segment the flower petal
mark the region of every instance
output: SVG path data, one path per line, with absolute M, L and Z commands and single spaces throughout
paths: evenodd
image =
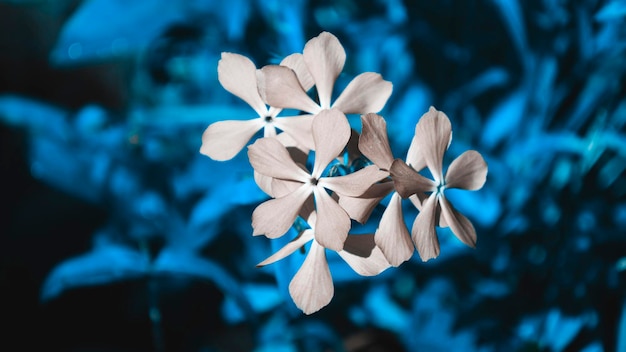
M 448 201 L 445 196 L 440 196 L 441 214 L 454 234 L 460 241 L 473 248 L 475 248 L 477 238 L 475 229 L 471 222 L 464 216 L 457 211 Z
M 422 152 L 419 148 L 415 135 L 412 139 L 408 152 L 407 151 L 406 163 L 410 166 L 415 170 L 419 172 L 426 167 L 426 163 Z
M 393 189 L 393 182 L 382 182 L 373 184 L 365 193 L 357 197 L 352 197 L 343 195 L 339 197 L 338 203 L 347 213 L 351 219 L 353 219 L 360 223 L 365 223 L 374 209 L 384 197 L 388 195 Z
M 350 219 L 348 215 L 330 195 L 328 195 L 324 189 L 320 187 L 315 187 L 314 192 L 317 216 L 314 227 L 316 240 L 324 247 L 332 250 L 339 251 L 343 249 L 344 243 L 351 225 Z
M 309 149 L 314 149 L 315 146 L 312 135 L 312 124 L 314 115 L 299 115 L 301 116 L 287 117 L 279 117 L 275 118 L 273 124 L 280 129 L 292 137 L 295 141 Z
M 294 53 L 286 57 L 281 61 L 280 65 L 285 66 L 291 68 L 295 72 L 298 79 L 301 85 L 305 92 L 309 90 L 313 87 L 315 83 L 303 59 L 303 55 L 298 53 Z
M 396 267 L 410 259 L 414 251 L 414 246 L 407 228 L 404 222 L 402 211 L 401 199 L 398 193 L 394 193 L 391 198 L 387 207 L 382 216 L 377 230 L 375 236 L 375 240 L 377 245 L 381 250 L 390 264 Z
M 390 266 L 382 252 L 376 245 L 375 243 L 373 234 L 361 234 L 359 235 L 349 235 L 346 240 L 343 250 L 338 252 L 339 256 L 357 273 L 364 276 L 373 276 L 379 274 Z
M 324 170 L 332 160 L 336 158 L 344 149 L 350 137 L 350 127 L 345 115 L 339 111 L 334 110 L 323 110 L 316 115 L 313 121 L 312 130 L 316 153 L 312 175 L 315 178 L 319 178 Z
M 262 267 L 271 264 L 288 256 L 305 245 L 306 243 L 310 241 L 314 238 L 312 230 L 309 229 L 304 231 L 301 235 L 297 237 L 293 240 L 288 243 L 272 255 L 255 266 L 257 267 Z
M 425 262 L 438 256 L 440 252 L 440 247 L 435 227 L 436 219 L 436 214 L 435 210 L 437 202 L 437 194 L 433 193 L 425 202 L 421 211 L 415 219 L 412 229 L 412 239 L 417 249 L 421 259 Z
M 320 178 L 318 184 L 337 193 L 341 196 L 342 195 L 352 196 L 355 197 L 363 195 L 373 184 L 388 176 L 388 172 L 382 171 L 375 165 L 370 165 L 366 167 L 350 174 L 344 176 L 328 177 L 324 177 Z
M 374 113 L 370 113 L 361 116 L 362 126 L 362 132 L 359 141 L 359 151 L 380 168 L 384 170 L 389 170 L 393 161 L 393 157 L 388 139 L 386 123 L 383 117 Z
M 251 120 L 241 121 L 237 120 L 221 121 L 216 122 L 208 126 L 204 132 L 202 138 L 202 144 L 199 152 L 215 160 L 222 161 L 231 159 L 240 152 L 243 148 L 250 140 L 263 126 L 264 122 L 259 117 Z
M 396 159 L 392 164 L 390 170 L 395 189 L 404 199 L 414 194 L 432 191 L 436 191 L 436 185 L 433 181 L 422 176 L 400 159 Z
M 301 85 L 294 71 L 287 67 L 275 65 L 268 65 L 257 71 L 258 90 L 263 100 L 273 107 L 298 109 L 313 114 L 318 112 L 320 108 L 306 93 Z
M 274 198 L 281 198 L 293 192 L 303 185 L 300 181 L 282 180 L 284 179 L 271 178 L 271 184 L 270 189 L 272 192 L 271 196 Z
M 338 39 L 330 33 L 323 31 L 320 35 L 308 41 L 305 46 L 303 52 L 303 57 L 309 71 L 314 80 L 318 94 L 320 105 L 323 109 L 329 109 L 331 100 L 333 87 L 336 80 L 343 68 L 346 58 L 346 54 Z
M 249 160 L 255 171 L 270 177 L 303 182 L 308 182 L 310 176 L 292 160 L 288 151 L 279 141 L 274 138 L 261 138 L 248 147 L 248 154 Z
M 238 54 L 223 52 L 218 64 L 218 79 L 220 83 L 226 90 L 240 98 L 250 105 L 257 113 L 260 118 L 267 113 L 267 108 L 260 95 L 257 86 L 256 67 L 252 61 L 246 57 Z
M 441 111 L 437 111 L 434 107 L 430 107 L 429 111 L 422 116 L 418 122 L 415 129 L 415 138 L 416 146 L 423 156 L 425 161 L 438 185 L 443 179 L 442 168 L 443 156 L 450 143 L 452 134 L 450 121 L 446 115 Z
M 487 172 L 487 165 L 481 154 L 473 150 L 468 150 L 455 159 L 450 165 L 446 173 L 446 188 L 459 188 L 467 190 L 477 190 L 483 187 L 486 180 Z
M 285 234 L 293 224 L 303 204 L 311 193 L 311 189 L 309 185 L 303 185 L 295 191 L 281 198 L 272 199 L 265 202 L 256 207 L 252 215 L 253 236 L 263 234 L 269 238 L 277 238 Z
M 325 249 L 314 240 L 311 245 L 309 252 L 302 265 L 291 281 L 289 287 L 290 294 L 296 306 L 306 314 L 311 314 L 319 310 L 329 304 L 334 294 L 334 289 L 332 280 L 325 253 Z
M 276 198 L 277 197 L 273 195 L 272 188 L 271 186 L 274 179 L 272 177 L 266 176 L 261 174 L 256 171 L 253 171 L 253 174 L 255 182 L 260 189 L 268 195 L 274 198 Z
M 355 77 L 342 92 L 333 105 L 333 107 L 347 114 L 363 114 L 373 112 L 379 112 L 384 107 L 392 92 L 392 83 L 384 80 L 380 74 L 371 72 L 365 72 Z

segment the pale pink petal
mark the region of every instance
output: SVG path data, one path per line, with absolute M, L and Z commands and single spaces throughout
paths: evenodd
M 370 113 L 361 116 L 362 126 L 362 131 L 359 140 L 359 150 L 370 160 L 381 169 L 385 170 L 389 170 L 394 159 L 389 144 L 387 132 L 386 123 L 383 117 L 374 113 Z
M 302 218 L 306 220 L 310 227 L 313 228 L 317 218 L 317 214 L 315 210 L 315 205 L 314 196 L 312 193 L 303 204 L 300 210 L 299 214 Z
M 310 149 L 297 142 L 293 137 L 286 133 L 281 133 L 274 137 L 282 143 L 287 149 L 292 158 L 296 164 L 302 165 L 301 168 L 306 169 L 303 165 L 305 165 L 307 161 Z
M 395 192 L 391 198 L 389 203 L 382 216 L 377 230 L 375 236 L 375 240 L 377 245 L 381 250 L 390 264 L 396 267 L 410 259 L 413 254 L 414 246 L 407 228 L 404 221 L 400 196 Z
M 276 178 L 271 178 L 271 184 L 270 189 L 272 192 L 271 196 L 274 198 L 281 198 L 293 192 L 303 185 L 303 183 L 298 181 L 285 180 Z
M 253 212 L 252 218 L 253 236 L 264 234 L 267 238 L 277 238 L 285 234 L 293 224 L 303 204 L 311 193 L 311 189 L 309 185 L 303 185 L 299 188 L 290 194 L 283 197 L 269 200 L 257 206 Z
M 350 137 L 351 131 L 348 121 L 344 114 L 336 110 L 323 110 L 314 117 L 312 129 L 314 142 L 316 149 L 315 160 L 312 175 L 315 178 L 319 178 L 324 170 L 332 160 L 336 158 L 344 149 Z
M 483 187 L 486 180 L 487 172 L 487 165 L 481 154 L 474 150 L 470 150 L 465 152 L 455 159 L 450 165 L 446 173 L 446 188 L 459 188 L 469 190 L 477 190 Z
M 425 193 L 418 193 L 413 195 L 412 195 L 408 198 L 415 207 L 419 210 L 423 209 L 422 208 L 422 204 L 428 197 L 429 196 Z
M 306 93 L 300 84 L 295 72 L 291 69 L 287 67 L 275 65 L 268 65 L 257 71 L 258 91 L 265 102 L 274 107 L 298 109 L 313 114 L 318 112 L 320 108 Z
M 248 147 L 248 154 L 249 160 L 255 171 L 270 177 L 304 182 L 308 182 L 310 176 L 292 160 L 287 150 L 279 141 L 274 138 L 263 138 L 258 140 L 253 144 Z
M 346 240 L 343 250 L 338 252 L 339 256 L 357 273 L 364 276 L 374 276 L 379 274 L 391 266 L 387 261 L 381 250 L 376 246 L 373 234 L 360 234 L 358 235 L 349 235 Z
M 433 181 L 422 176 L 400 159 L 396 159 L 391 165 L 390 172 L 396 190 L 403 198 L 407 198 L 412 195 L 436 190 L 436 185 Z
M 223 52 L 218 64 L 218 79 L 221 84 L 226 90 L 240 98 L 250 105 L 257 113 L 261 117 L 267 113 L 267 108 L 258 91 L 257 85 L 256 68 L 253 62 L 246 57 L 238 54 Z
M 318 184 L 341 195 L 353 196 L 354 197 L 363 195 L 373 184 L 388 176 L 388 172 L 380 170 L 376 165 L 370 165 L 366 167 L 350 174 L 344 176 L 328 177 L 324 177 L 320 178 Z
M 260 267 L 271 264 L 288 256 L 297 250 L 303 247 L 307 242 L 311 241 L 314 237 L 312 230 L 309 229 L 304 231 L 301 235 L 297 237 L 293 240 L 288 243 L 272 255 L 255 266 Z
M 243 148 L 250 140 L 263 126 L 264 122 L 259 117 L 251 120 L 241 121 L 237 120 L 219 121 L 212 124 L 204 131 L 202 138 L 202 144 L 199 152 L 208 156 L 215 160 L 222 161 L 231 159 L 240 152 Z
M 312 134 L 312 123 L 315 115 L 300 115 L 302 116 L 286 117 L 279 117 L 273 120 L 273 124 L 280 129 L 292 137 L 299 144 L 304 146 L 308 149 L 314 149 L 315 146 Z
M 420 171 L 426 167 L 426 163 L 421 150 L 420 150 L 415 135 L 412 139 L 409 149 L 407 153 L 406 162 L 409 165 L 415 170 Z
M 315 83 L 312 76 L 311 76 L 305 63 L 302 54 L 295 53 L 286 57 L 281 61 L 280 65 L 285 66 L 291 68 L 295 72 L 298 79 L 304 91 L 308 91 L 313 87 Z
M 340 196 L 338 202 L 341 207 L 347 212 L 350 217 L 360 223 L 365 223 L 374 209 L 384 197 L 388 195 L 393 189 L 393 182 L 382 182 L 373 184 L 364 194 L 358 197 Z
M 267 138 L 272 138 L 277 136 L 277 132 L 275 127 L 271 124 L 266 123 L 264 127 L 264 137 Z
M 416 146 L 421 153 L 436 182 L 439 183 L 443 181 L 442 166 L 443 156 L 449 145 L 451 138 L 451 125 L 447 116 L 442 112 L 437 110 L 432 106 L 428 112 L 421 117 L 416 126 L 415 133 L 415 138 Z
M 344 243 L 351 226 L 350 218 L 347 214 L 331 196 L 327 194 L 325 190 L 319 187 L 315 187 L 314 190 L 317 218 L 314 227 L 316 240 L 324 247 L 332 250 L 339 251 L 343 249 Z
M 436 215 L 435 211 L 437 200 L 437 196 L 434 192 L 423 205 L 423 208 L 416 218 L 412 228 L 412 239 L 416 247 L 421 258 L 424 262 L 437 257 L 440 252 L 440 247 L 435 227 L 436 223 L 435 215 Z
M 328 110 L 332 105 L 330 105 L 333 87 L 336 80 L 343 68 L 346 57 L 345 51 L 337 38 L 329 32 L 324 32 L 308 41 L 305 46 L 303 52 L 303 57 L 309 71 L 315 82 L 321 107 Z
M 274 179 L 271 177 L 263 175 L 253 170 L 253 174 L 255 182 L 260 189 L 268 195 L 274 198 L 276 197 L 273 194 L 271 184 Z
M 477 238 L 475 229 L 471 222 L 464 216 L 457 211 L 448 201 L 445 196 L 440 196 L 441 212 L 442 217 L 443 217 L 453 233 L 460 241 L 473 248 L 475 248 Z
M 365 72 L 354 78 L 343 91 L 332 106 L 346 114 L 363 114 L 373 112 L 379 112 L 384 107 L 392 92 L 392 83 L 384 80 L 380 74 L 371 72 Z
M 313 239 L 309 252 L 302 265 L 291 281 L 289 287 L 290 294 L 296 306 L 306 314 L 311 314 L 319 310 L 329 304 L 334 294 L 334 289 L 332 280 L 325 253 L 325 249 Z

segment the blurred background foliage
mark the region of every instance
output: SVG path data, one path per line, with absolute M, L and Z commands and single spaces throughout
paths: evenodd
M 25 350 L 114 351 L 626 351 L 626 3 L 620 0 L 448 0 L 444 1 L 360 0 L 321 1 L 237 0 L 224 1 L 6 0 L 0 2 L 1 264 L 3 344 Z M 260 270 L 254 266 L 280 246 L 280 242 L 251 237 L 250 214 L 265 197 L 256 187 L 245 154 L 223 164 L 198 154 L 202 131 L 214 120 L 251 118 L 253 111 L 218 85 L 216 67 L 222 50 L 247 55 L 260 67 L 302 50 L 305 41 L 325 30 L 337 35 L 347 50 L 347 63 L 338 85 L 365 71 L 379 72 L 395 86 L 384 112 L 395 157 L 405 156 L 417 119 L 432 105 L 448 114 L 453 124 L 454 136 L 447 162 L 468 148 L 480 151 L 490 164 L 487 184 L 481 191 L 452 194 L 454 204 L 475 223 L 479 239 L 476 251 L 464 247 L 446 230 L 441 231 L 442 256 L 425 264 L 415 259 L 374 278 L 360 278 L 331 255 L 331 270 L 337 286 L 332 304 L 310 317 L 298 312 L 285 289 L 304 256 L 295 256 Z M 407 221 L 416 214 L 407 206 Z M 349 118 L 358 129 L 358 116 Z

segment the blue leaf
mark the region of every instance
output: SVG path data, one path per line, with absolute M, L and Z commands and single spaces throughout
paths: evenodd
M 66 23 L 63 28 L 50 58 L 53 63 L 62 64 L 72 64 L 89 60 L 97 60 L 114 56 L 124 55 L 137 52 L 145 47 L 169 25 L 184 18 L 178 2 L 166 0 L 140 1 L 108 0 L 89 0 L 84 2 Z
M 521 89 L 514 92 L 495 107 L 488 119 L 481 138 L 482 144 L 489 148 L 495 147 L 499 142 L 514 135 L 518 130 L 526 111 L 527 94 L 526 90 Z
M 41 294 L 42 300 L 50 300 L 62 294 L 65 290 L 86 286 L 107 284 L 121 280 L 139 277 L 147 274 L 148 264 L 147 258 L 135 250 L 115 244 L 104 244 L 97 247 L 90 252 L 80 256 L 66 260 L 52 270 L 44 282 Z

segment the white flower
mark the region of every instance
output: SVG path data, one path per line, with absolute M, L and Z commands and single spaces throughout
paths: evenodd
M 470 247 L 475 247 L 476 239 L 476 233 L 472 223 L 452 206 L 445 196 L 445 189 L 456 188 L 468 190 L 476 190 L 481 189 L 486 180 L 487 164 L 478 151 L 470 150 L 465 152 L 458 157 L 450 164 L 444 177 L 442 165 L 444 154 L 450 143 L 452 134 L 450 121 L 445 114 L 431 107 L 429 111 L 423 115 L 416 126 L 414 142 L 416 151 L 422 155 L 424 164 L 433 176 L 434 180 L 426 178 L 418 173 L 420 166 L 416 169 L 408 165 L 403 160 L 395 159 L 391 166 L 390 171 L 397 192 L 404 198 L 425 192 L 430 192 L 428 198 L 423 201 L 420 212 L 416 218 L 411 231 L 413 240 L 422 260 L 426 261 L 439 255 L 439 243 L 435 228 L 438 223 L 442 226 L 449 226 L 456 237 Z
M 261 204 L 253 211 L 252 224 L 255 235 L 264 234 L 271 239 L 284 235 L 292 225 L 304 203 L 312 194 L 315 199 L 317 218 L 315 226 L 319 234 L 316 240 L 326 248 L 338 251 L 342 249 L 351 225 L 349 216 L 327 192 L 328 189 L 340 195 L 358 196 L 367 190 L 372 184 L 385 177 L 386 173 L 379 170 L 373 165 L 346 176 L 330 177 L 322 177 L 323 170 L 343 151 L 350 137 L 350 127 L 345 116 L 338 110 L 324 110 L 315 117 L 312 128 L 314 142 L 316 149 L 314 165 L 311 172 L 294 162 L 286 148 L 274 138 L 261 138 L 248 148 L 249 160 L 256 172 L 262 175 L 273 178 L 271 192 L 275 198 Z
M 277 117 L 282 108 L 268 107 L 259 94 L 257 86 L 257 69 L 251 60 L 242 55 L 230 53 L 223 53 L 218 65 L 218 78 L 221 84 L 225 89 L 243 100 L 254 109 L 258 117 L 250 120 L 239 120 L 219 121 L 212 124 L 206 129 L 202 137 L 202 144 L 200 152 L 216 160 L 229 160 L 239 153 L 243 148 L 258 131 L 263 128 L 265 137 L 275 136 L 277 128 L 288 134 L 300 143 L 310 148 L 312 147 L 311 131 L 312 115 L 306 115 L 291 117 Z M 294 73 L 300 89 L 307 91 L 314 83 L 303 62 L 301 54 L 296 54 L 286 57 L 281 63 L 282 67 Z
M 382 79 L 381 74 L 370 72 L 362 73 L 351 81 L 335 102 L 331 104 L 333 87 L 337 78 L 343 69 L 346 56 L 345 52 L 338 39 L 328 32 L 324 32 L 308 41 L 303 51 L 303 60 L 315 84 L 319 100 L 319 104 L 309 97 L 299 82 L 297 73 L 293 70 L 286 67 L 271 65 L 263 67 L 258 73 L 259 91 L 267 103 L 275 107 L 299 109 L 310 114 L 316 114 L 325 109 L 334 108 L 346 114 L 361 114 L 380 111 L 384 106 L 392 92 L 392 84 Z
M 257 265 L 259 267 L 273 263 L 291 254 L 304 246 L 307 242 L 312 242 L 307 255 L 302 265 L 291 281 L 289 287 L 290 294 L 295 304 L 306 314 L 311 314 L 328 305 L 334 294 L 334 288 L 327 260 L 325 248 L 315 239 L 317 234 L 313 226 L 316 222 L 316 214 L 313 210 L 308 217 L 308 222 L 312 227 L 303 231 L 297 238 L 287 244 L 272 255 Z M 376 247 L 372 234 L 348 235 L 342 249 L 336 253 L 357 273 L 364 276 L 373 276 L 379 274 L 390 266 L 380 249 Z

